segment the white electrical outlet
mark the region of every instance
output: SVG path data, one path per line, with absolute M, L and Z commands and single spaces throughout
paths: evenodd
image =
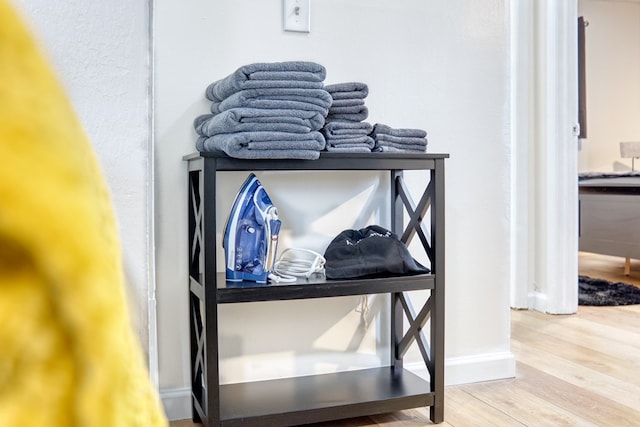
M 283 0 L 284 24 L 284 31 L 306 32 L 310 32 L 310 0 Z

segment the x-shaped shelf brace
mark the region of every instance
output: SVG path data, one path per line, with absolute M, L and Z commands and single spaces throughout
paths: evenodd
M 398 176 L 396 180 L 396 190 L 409 216 L 409 220 L 400 239 L 407 246 L 417 233 L 422 245 L 425 250 L 429 260 L 433 262 L 433 250 L 431 246 L 431 233 L 425 227 L 423 223 L 423 219 L 428 210 L 431 206 L 433 194 L 433 181 L 430 181 L 421 198 L 417 206 L 415 205 L 401 176 Z
M 195 330 L 194 332 L 197 343 L 196 357 L 194 363 L 194 367 L 192 375 L 192 382 L 194 386 L 194 390 L 202 385 L 197 382 L 204 373 L 204 350 L 205 338 L 199 305 L 195 304 L 192 304 L 192 319 Z
M 191 188 L 191 197 L 194 227 L 191 245 L 191 261 L 192 269 L 197 267 L 197 273 L 202 272 L 203 260 L 203 239 L 202 235 L 203 231 L 203 212 L 201 200 L 200 187 L 197 182 L 193 182 L 195 177 L 191 177 L 192 181 L 190 186 Z M 192 270 L 190 274 L 195 275 L 196 272 Z M 195 174 L 197 180 L 200 174 Z
M 192 384 L 192 392 L 196 398 L 193 406 L 203 413 L 202 406 L 206 401 L 205 391 L 202 381 L 206 376 L 205 351 L 205 334 L 203 320 L 203 315 L 200 303 L 200 296 L 192 291 L 190 295 L 191 334 Z M 202 200 L 201 172 L 190 174 L 190 232 L 190 243 L 191 249 L 190 274 L 193 278 L 201 275 L 204 266 L 203 225 L 204 212 Z M 191 286 L 202 286 L 199 284 Z
M 430 347 L 422 330 L 427 321 L 430 319 L 432 301 L 430 297 L 417 315 L 409 299 L 407 291 L 399 294 L 399 298 L 408 320 L 409 326 L 408 330 L 398 344 L 396 351 L 396 358 L 401 359 L 415 340 L 421 353 L 423 359 L 430 375 L 433 375 L 433 366 L 430 355 Z
M 409 220 L 400 239 L 406 245 L 417 235 L 429 259 L 433 265 L 434 257 L 434 250 L 431 244 L 431 233 L 425 227 L 423 220 L 432 204 L 434 187 L 434 181 L 430 180 L 417 205 L 413 201 L 401 175 L 396 177 L 396 192 L 409 216 Z M 429 373 L 432 377 L 434 367 L 430 355 L 430 346 L 423 332 L 424 327 L 431 317 L 432 301 L 431 296 L 417 314 L 409 298 L 408 292 L 404 292 L 399 295 L 399 300 L 402 306 L 409 325 L 408 329 L 398 344 L 396 350 L 396 359 L 401 359 L 415 340 L 417 344 Z

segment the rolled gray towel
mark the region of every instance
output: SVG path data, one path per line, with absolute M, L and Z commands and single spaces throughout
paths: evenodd
M 372 151 L 400 152 L 405 152 L 403 151 L 412 152 L 419 152 L 423 153 L 426 152 L 427 147 L 426 145 L 404 144 L 396 144 L 389 142 L 379 142 L 377 140 Z
M 206 90 L 206 97 L 213 101 L 221 101 L 237 91 L 259 87 L 297 87 L 320 88 L 324 86 L 323 82 L 326 76 L 326 68 L 314 62 L 300 61 L 287 61 L 289 62 L 255 63 L 243 66 L 224 78 L 211 83 Z
M 325 119 L 318 113 L 295 110 L 279 110 L 236 108 L 215 115 L 209 114 L 197 117 L 194 121 L 194 128 L 199 135 L 206 136 L 211 136 L 222 133 L 227 133 L 261 131 L 277 131 L 299 133 L 307 133 L 321 128 Z M 278 113 L 265 116 L 265 112 Z
M 326 145 L 324 138 L 319 132 L 311 132 L 304 134 L 300 134 L 281 132 L 237 132 L 239 133 L 220 134 L 209 137 L 199 137 L 196 143 L 196 150 L 203 151 L 224 152 L 230 156 L 244 158 L 301 158 L 292 156 L 286 152 L 303 152 L 308 155 L 307 151 L 322 151 Z M 256 157 L 256 153 L 250 153 L 254 151 L 259 152 L 260 157 Z
M 324 87 L 331 95 L 333 99 L 349 99 L 360 98 L 362 99 L 368 97 L 368 87 L 365 83 L 359 82 L 344 82 L 346 83 L 341 83 L 325 85 Z
M 404 137 L 410 137 L 423 138 L 427 136 L 427 132 L 425 130 L 419 129 L 402 128 L 396 129 L 384 124 L 376 123 L 373 128 L 373 134 L 384 134 L 393 136 Z
M 322 89 L 307 89 L 285 88 L 279 88 L 277 89 L 250 89 L 237 92 L 219 102 L 213 102 L 211 105 L 211 112 L 215 114 L 234 108 L 289 109 L 318 112 L 325 117 L 328 113 L 329 108 L 332 100 L 328 92 Z
M 395 136 L 384 134 L 375 134 L 375 133 L 371 135 L 376 142 L 385 142 L 392 143 L 400 145 L 415 145 L 426 146 L 428 142 L 426 138 L 410 137 L 405 137 Z

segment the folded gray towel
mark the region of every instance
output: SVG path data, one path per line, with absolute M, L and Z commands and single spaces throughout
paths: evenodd
M 332 100 L 328 92 L 322 89 L 307 89 L 285 88 L 279 88 L 277 89 L 250 89 L 237 92 L 219 102 L 213 102 L 211 105 L 211 112 L 215 114 L 234 108 L 252 108 L 275 109 L 293 109 L 318 112 L 325 117 L 328 113 L 329 108 Z
M 329 109 L 329 114 L 333 115 L 340 114 L 360 114 L 363 112 L 368 112 L 368 107 L 363 104 L 359 105 L 345 106 L 335 106 L 331 105 Z
M 346 99 L 333 99 L 331 104 L 331 108 L 338 107 L 346 107 L 364 105 L 364 100 L 362 99 L 353 98 L 350 98 Z
M 323 132 L 326 136 L 337 137 L 335 136 L 346 135 L 352 136 L 359 135 L 369 135 L 372 131 L 372 126 L 370 123 L 361 121 L 357 122 L 349 121 L 327 121 L 323 128 Z
M 259 88 L 257 89 L 248 89 L 237 92 L 220 102 L 223 103 L 229 99 L 233 98 L 271 100 L 285 100 L 305 102 L 309 102 L 325 108 L 329 108 L 333 101 L 328 92 L 322 89 L 288 88 Z
M 321 129 L 324 124 L 324 117 L 319 113 L 311 111 L 295 110 L 262 109 L 244 108 L 234 108 L 215 115 L 209 114 L 197 117 L 194 121 L 194 127 L 199 134 L 205 136 L 211 136 L 218 133 L 229 133 L 247 131 L 279 131 L 305 133 Z
M 331 112 L 327 115 L 325 120 L 326 122 L 337 121 L 345 121 L 360 122 L 366 120 L 368 116 L 368 108 L 364 107 L 360 112 L 356 113 L 335 113 Z
M 194 121 L 194 126 L 197 133 L 203 136 L 212 136 L 218 134 L 242 132 L 267 131 L 274 131 L 296 133 L 309 133 L 312 129 L 306 120 L 294 117 L 267 117 L 271 120 L 244 122 L 240 116 L 232 109 L 216 115 L 210 114 L 197 117 Z
M 417 145 L 426 146 L 428 142 L 426 138 L 409 137 L 405 137 L 395 136 L 384 134 L 376 134 L 374 133 L 371 135 L 376 142 L 387 142 L 396 144 L 401 145 Z
M 404 137 L 413 137 L 422 138 L 426 137 L 427 133 L 425 130 L 419 129 L 412 129 L 406 128 L 394 129 L 389 126 L 384 124 L 376 123 L 373 128 L 373 134 L 384 134 L 393 136 Z
M 400 148 L 385 146 L 377 146 L 372 150 L 370 151 L 375 152 L 388 152 L 405 153 L 409 153 L 422 154 L 426 152 L 425 148 L 421 149 L 401 148 Z
M 368 97 L 368 87 L 365 83 L 357 82 L 344 82 L 346 83 L 341 83 L 326 85 L 324 87 L 331 95 L 335 99 L 364 98 Z
M 319 130 L 325 125 L 324 116 L 317 112 L 313 111 L 289 109 L 270 109 L 248 108 L 236 108 L 226 111 L 232 111 L 238 115 L 240 123 L 272 123 L 276 122 L 301 123 L 296 120 L 301 120 L 304 125 L 309 127 L 313 130 Z
M 320 152 L 316 150 L 297 149 L 293 150 L 251 150 L 243 146 L 238 147 L 232 146 L 227 147 L 222 145 L 219 147 L 209 142 L 205 148 L 205 137 L 201 137 L 196 144 L 196 149 L 201 152 L 205 151 L 210 152 L 225 154 L 231 157 L 245 159 L 291 159 L 314 160 L 319 158 Z
M 241 90 L 258 89 L 294 88 L 303 89 L 323 89 L 323 85 L 322 82 L 299 81 L 285 80 L 250 80 L 243 83 L 238 89 L 221 93 L 214 92 L 216 86 L 208 86 L 205 92 L 205 97 L 213 102 L 218 102 L 228 97 Z
M 321 65 L 314 62 L 298 61 L 289 61 L 287 62 L 263 63 L 256 63 L 243 66 L 224 78 L 210 84 L 206 90 L 206 97 L 213 101 L 220 101 L 240 90 L 259 87 L 307 87 L 320 88 L 324 86 L 323 82 L 326 76 L 326 69 Z M 264 86 L 268 82 L 271 86 Z
M 376 141 L 376 142 L 372 151 L 399 151 L 422 152 L 426 152 L 427 147 L 426 145 L 406 144 L 397 144 L 389 142 L 382 142 Z
M 331 135 L 326 133 L 326 132 L 323 128 L 321 131 L 327 140 L 330 139 L 334 141 L 354 140 L 356 139 L 362 141 L 370 141 L 368 140 L 374 141 L 374 139 L 368 135 L 360 133 L 361 134 L 355 134 L 357 133 L 351 134 Z
M 311 132 L 304 134 L 300 134 L 281 132 L 237 132 L 239 133 L 220 134 L 209 137 L 200 137 L 196 142 L 196 150 L 203 151 L 223 152 L 232 157 L 247 158 L 318 158 L 318 156 L 312 156 L 311 151 L 317 153 L 325 148 L 326 144 L 323 136 L 318 132 Z
M 363 145 L 367 146 L 371 150 L 375 146 L 375 142 L 371 137 L 367 136 L 358 136 L 354 137 L 327 138 L 326 139 L 326 143 L 334 146 L 355 145 Z
M 349 153 L 360 152 L 369 153 L 373 150 L 365 145 L 361 145 L 355 144 L 353 145 L 343 145 L 337 146 L 327 145 L 326 151 L 333 152 L 351 152 Z

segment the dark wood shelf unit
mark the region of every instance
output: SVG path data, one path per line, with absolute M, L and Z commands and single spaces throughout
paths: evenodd
M 348 154 L 323 152 L 318 160 L 246 160 L 210 153 L 195 153 L 184 157 L 188 164 L 189 258 L 189 301 L 193 421 L 210 426 L 290 426 L 428 406 L 433 423 L 443 422 L 444 409 L 444 164 L 447 154 L 363 153 Z M 224 273 L 216 272 L 216 261 L 221 245 L 216 238 L 216 181 L 218 173 L 228 171 L 308 171 L 313 170 L 388 170 L 391 181 L 391 228 L 405 244 L 417 237 L 430 261 L 431 274 L 353 280 L 301 279 L 293 283 L 260 284 L 251 282 L 226 282 Z M 337 297 L 383 293 L 391 294 L 391 365 L 378 368 L 232 384 L 219 384 L 218 330 L 225 327 L 218 324 L 217 304 Z M 429 170 L 430 174 L 419 202 L 414 203 L 404 183 L 404 170 Z M 411 345 L 417 345 L 425 362 L 427 381 L 403 368 L 403 356 Z M 407 291 L 430 290 L 429 298 L 419 310 L 414 310 Z

